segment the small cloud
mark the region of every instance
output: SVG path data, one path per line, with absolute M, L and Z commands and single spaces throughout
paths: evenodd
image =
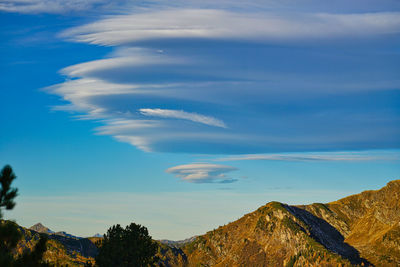
M 229 177 L 224 174 L 238 169 L 230 166 L 216 164 L 202 163 L 192 163 L 194 164 L 189 164 L 172 167 L 165 171 L 172 174 L 184 181 L 194 183 L 220 183 L 224 184 L 236 182 L 238 180 Z
M 228 128 L 227 127 L 224 122 L 220 120 L 210 116 L 207 116 L 195 113 L 191 113 L 180 110 L 158 109 L 141 109 L 139 110 L 142 115 L 149 116 L 168 118 L 181 119 L 189 120 L 195 122 L 204 124 L 217 127 L 226 128 Z

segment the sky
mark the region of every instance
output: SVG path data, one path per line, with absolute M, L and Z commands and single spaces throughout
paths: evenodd
M 4 215 L 27 227 L 40 222 L 55 231 L 65 231 L 82 237 L 102 233 L 115 224 L 126 225 L 133 221 L 146 226 L 153 238 L 178 240 L 200 234 L 235 220 L 272 200 L 295 204 L 332 201 L 365 190 L 382 188 L 388 181 L 400 178 L 400 2 L 393 0 L 364 0 L 323 2 L 314 0 L 214 1 L 206 1 L 12 0 L 0 0 L 0 165 L 10 164 L 18 177 L 14 184 L 19 190 L 16 207 Z

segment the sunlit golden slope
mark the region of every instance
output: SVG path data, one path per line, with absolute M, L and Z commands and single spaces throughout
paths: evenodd
M 297 206 L 291 206 L 276 202 L 271 202 L 236 221 L 198 237 L 194 241 L 183 246 L 182 250 L 187 258 L 186 262 L 181 262 L 178 266 L 340 266 L 363 265 L 390 266 L 400 266 L 400 179 L 389 183 L 382 190 L 368 191 L 326 204 L 316 203 L 311 205 Z

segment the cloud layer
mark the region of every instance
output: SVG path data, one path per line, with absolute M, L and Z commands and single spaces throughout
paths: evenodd
M 118 13 L 125 13 L 132 10 L 139 11 L 160 10 L 168 8 L 180 8 L 185 7 L 188 9 L 225 9 L 233 11 L 262 12 L 270 11 L 291 12 L 294 10 L 306 12 L 345 12 L 349 13 L 354 12 L 358 13 L 400 10 L 400 6 L 399 2 L 395 0 L 354 0 L 350 3 L 345 0 L 338 0 L 332 3 L 326 2 L 322 3 L 316 0 L 302 1 L 288 0 L 284 1 L 278 0 L 255 0 L 247 1 L 225 0 L 216 1 L 208 0 L 172 0 L 168 1 L 154 0 L 135 1 L 123 0 L 0 0 L 0 11 L 24 13 L 52 13 L 65 14 L 85 12 L 86 15 L 91 12 L 103 14 Z
M 216 164 L 202 163 L 192 163 L 194 164 L 189 164 L 172 167 L 166 170 L 167 173 L 173 174 L 182 180 L 182 181 L 194 183 L 230 183 L 238 181 L 225 175 L 227 173 L 238 169 L 230 166 Z
M 387 152 L 383 153 L 379 152 L 370 152 L 337 152 L 315 153 L 297 153 L 275 154 L 256 154 L 233 156 L 225 157 L 216 159 L 215 161 L 239 161 L 256 160 L 279 161 L 309 162 L 318 161 L 346 161 L 350 162 L 365 161 L 387 160 L 396 161 L 400 160 L 398 153 L 393 153 Z
M 400 17 L 398 12 L 355 12 L 351 13 L 293 12 L 279 10 L 239 11 L 234 8 L 206 9 L 176 7 L 154 11 L 150 8 L 121 15 L 108 16 L 91 23 L 64 31 L 61 36 L 73 41 L 114 47 L 113 52 L 103 58 L 67 67 L 60 72 L 66 76 L 66 82 L 46 88 L 48 92 L 61 96 L 67 103 L 54 108 L 77 112 L 78 119 L 95 119 L 104 124 L 96 129 L 99 134 L 111 135 L 119 141 L 127 142 L 146 151 L 232 154 L 297 152 L 302 151 L 329 151 L 398 148 L 400 144 L 400 100 L 398 70 L 399 55 L 394 52 L 399 41 Z
M 364 37 L 398 33 L 400 28 L 400 13 L 396 12 L 367 13 L 363 14 L 330 14 L 322 13 L 312 14 L 240 13 L 221 10 L 199 9 L 176 9 L 149 13 L 125 15 L 120 15 L 102 20 L 66 31 L 62 35 L 79 42 L 103 45 L 127 45 L 140 41 L 159 39 L 205 38 L 221 40 L 227 39 L 265 41 L 272 41 L 313 40 L 349 37 Z

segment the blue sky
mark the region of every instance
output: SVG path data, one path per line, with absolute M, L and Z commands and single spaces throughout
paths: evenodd
M 83 236 L 105 231 L 110 225 L 134 221 L 146 225 L 155 238 L 181 239 L 204 232 L 233 220 L 272 200 L 293 203 L 327 202 L 363 190 L 381 188 L 388 180 L 399 179 L 400 113 L 400 50 L 400 4 L 396 1 L 337 1 L 327 4 L 315 1 L 252 1 L 245 4 L 234 1 L 147 1 L 90 1 L 0 0 L 1 91 L 0 120 L 2 127 L 0 142 L 0 164 L 12 164 L 19 178 L 15 184 L 20 190 L 17 207 L 6 215 L 26 227 L 40 221 L 54 230 L 64 230 Z

